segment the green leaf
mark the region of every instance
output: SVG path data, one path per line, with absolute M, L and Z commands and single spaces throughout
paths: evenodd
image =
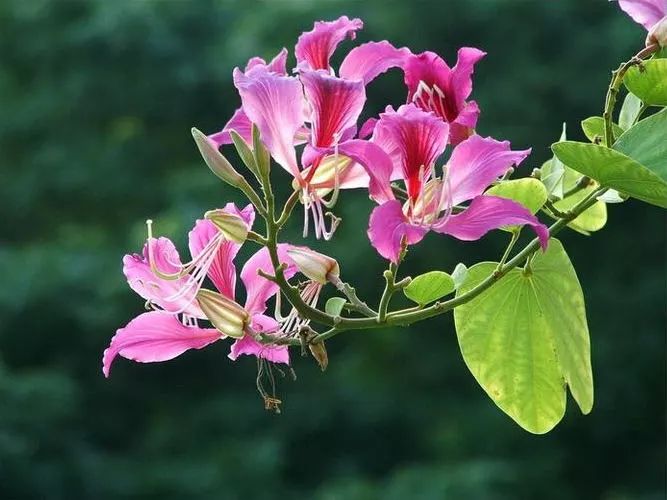
M 648 105 L 652 105 L 667 106 L 667 59 L 651 59 L 653 60 L 644 61 L 641 65 L 633 66 L 628 70 L 624 78 L 624 82 L 627 88 L 644 102 Z
M 641 164 L 667 182 L 667 108 L 642 120 L 625 132 L 614 145 L 614 149 L 618 150 Z
M 598 143 L 605 137 L 604 126 L 604 118 L 597 116 L 586 118 L 581 123 L 582 129 L 589 140 L 594 143 Z M 623 133 L 623 129 L 612 122 L 612 126 L 614 137 L 617 137 Z
M 552 238 L 546 253 L 537 254 L 532 263 L 532 272 L 524 274 L 523 270 L 514 269 L 485 292 L 454 310 L 454 317 L 459 344 L 466 364 L 475 378 L 495 403 L 522 427 L 530 432 L 540 434 L 548 432 L 563 418 L 566 405 L 566 383 L 584 415 L 589 413 L 593 404 L 593 386 L 590 359 L 590 346 L 583 294 L 574 269 L 560 242 Z M 496 270 L 497 263 L 486 262 L 470 267 L 466 283 L 457 291 L 457 296 L 465 294 Z
M 325 307 L 325 312 L 332 316 L 339 316 L 342 311 L 344 306 L 346 302 L 346 299 L 339 297 L 332 297 L 326 302 Z
M 567 141 L 553 144 L 552 149 L 555 155 L 567 166 L 598 181 L 603 186 L 613 188 L 620 192 L 654 205 L 667 208 L 667 183 L 658 175 L 623 153 L 599 145 Z
M 451 275 L 454 282 L 455 289 L 459 288 L 465 280 L 467 276 L 468 268 L 462 263 L 458 263 L 455 267 Z
M 568 223 L 568 226 L 576 231 L 587 235 L 591 232 L 597 231 L 601 229 L 605 226 L 607 219 L 607 210 L 606 205 L 603 201 L 598 201 L 572 221 Z M 588 195 L 592 191 L 598 187 L 597 185 L 591 185 L 565 198 L 554 203 L 555 208 L 562 212 L 565 212 L 571 209 Z M 569 168 L 566 168 L 564 179 L 564 186 L 566 190 L 570 189 L 575 186 L 582 175 Z
M 541 177 L 541 182 L 545 185 L 548 194 L 559 199 L 563 197 L 563 177 L 565 168 L 562 162 L 555 157 L 555 156 L 545 162 L 540 169 Z M 561 135 L 559 141 L 566 141 L 566 123 L 563 123 Z
M 403 290 L 405 295 L 411 300 L 420 305 L 424 305 L 434 301 L 454 291 L 455 287 L 455 282 L 449 274 L 441 271 L 431 271 L 416 277 Z
M 626 96 L 620 110 L 618 122 L 620 127 L 624 130 L 626 130 L 633 126 L 639 115 L 642 105 L 642 101 L 636 96 L 630 92 Z
M 534 214 L 543 206 L 547 199 L 547 190 L 543 183 L 536 179 L 532 178 L 523 178 L 521 179 L 503 181 L 487 190 L 486 194 L 513 200 L 523 205 Z

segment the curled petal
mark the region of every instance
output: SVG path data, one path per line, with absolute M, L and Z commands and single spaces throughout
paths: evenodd
M 295 47 L 295 53 L 298 66 L 315 70 L 320 69 L 329 70 L 329 59 L 334 52 L 338 44 L 346 38 L 354 39 L 356 36 L 356 31 L 363 28 L 363 22 L 359 19 L 350 19 L 346 16 L 342 16 L 335 21 L 325 22 L 315 22 L 313 30 L 301 34 Z
M 549 237 L 549 232 L 546 226 L 540 223 L 538 219 L 523 206 L 511 200 L 493 196 L 479 196 L 474 198 L 468 208 L 460 214 L 452 215 L 435 224 L 432 229 L 437 232 L 447 234 L 464 241 L 471 241 L 479 239 L 489 231 L 510 225 L 530 225 L 537 235 L 544 250 L 547 246 Z
M 404 63 L 404 59 L 411 53 L 407 48 L 396 49 L 392 44 L 387 41 L 380 42 L 368 42 L 352 49 L 345 58 L 341 64 L 339 73 L 341 77 L 353 80 L 362 80 L 366 85 L 379 75 L 395 67 L 402 67 Z
M 408 194 L 412 199 L 416 199 L 421 191 L 424 179 L 437 159 L 446 149 L 448 134 L 448 125 L 432 113 L 426 112 L 411 104 L 401 106 L 396 112 L 390 109 L 380 115 L 380 119 L 376 125 L 372 141 L 382 147 L 390 156 L 399 159 L 403 175 L 408 188 Z
M 454 99 L 458 106 L 460 112 L 466 99 L 470 96 L 473 87 L 472 78 L 475 64 L 484 57 L 486 53 L 476 48 L 464 47 L 459 49 L 457 56 L 457 61 L 451 72 L 450 86 L 449 89 L 454 95 Z
M 362 125 L 357 136 L 361 139 L 366 139 L 372 135 L 378 120 L 378 119 L 372 117 L 365 121 Z
M 620 8 L 624 11 L 636 22 L 640 24 L 649 30 L 662 18 L 667 15 L 667 0 L 618 0 Z
M 249 72 L 249 76 L 245 75 L 237 68 L 234 72 L 235 84 L 241 96 L 243 109 L 251 122 L 256 124 L 259 129 L 262 141 L 266 146 L 275 160 L 284 168 L 294 176 L 299 178 L 299 169 L 297 165 L 294 144 L 296 133 L 302 129 L 304 122 L 304 105 L 302 88 L 298 78 L 277 75 L 260 68 Z
M 252 124 L 242 108 L 238 108 L 234 113 L 232 117 L 223 128 L 223 129 L 216 133 L 209 135 L 208 137 L 215 145 L 219 149 L 222 145 L 231 144 L 232 142 L 230 131 L 233 130 L 243 138 L 246 143 L 252 143 Z
M 370 197 L 378 203 L 383 203 L 394 198 L 391 188 L 390 181 L 393 167 L 390 157 L 378 146 L 372 142 L 360 140 L 350 140 L 338 146 L 338 153 L 353 159 L 355 164 L 349 168 L 347 183 L 344 187 L 356 187 L 360 185 L 368 186 Z M 361 175 L 365 170 L 365 176 Z
M 185 326 L 173 315 L 163 312 L 154 311 L 141 314 L 125 326 L 117 331 L 103 355 L 103 372 L 105 376 L 109 376 L 112 362 L 118 355 L 137 362 L 158 362 L 173 359 L 189 349 L 200 349 L 221 338 L 221 334 L 216 329 L 203 329 L 196 327 Z
M 449 143 L 452 145 L 456 145 L 463 141 L 474 134 L 475 129 L 480 112 L 478 105 L 475 101 L 468 101 L 464 106 L 454 121 L 450 123 Z
M 410 224 L 403 213 L 401 203 L 397 200 L 390 200 L 374 209 L 370 216 L 368 234 L 371 243 L 381 256 L 395 263 L 398 261 L 401 247 L 401 241 L 404 236 L 408 245 L 418 243 L 423 238 L 427 231 L 427 229 L 423 227 Z
M 289 355 L 288 346 L 284 346 L 263 344 L 254 339 L 250 334 L 246 333 L 243 337 L 235 341 L 232 345 L 228 357 L 234 361 L 241 355 L 251 355 L 275 363 L 280 363 L 289 364 Z M 278 331 L 279 325 L 274 319 L 263 315 L 255 315 L 253 318 L 252 329 L 256 332 L 271 334 Z
M 287 75 L 286 64 L 288 53 L 287 49 L 283 48 L 268 64 L 262 57 L 254 57 L 249 60 L 245 68 L 246 73 L 255 68 L 259 67 L 264 68 L 271 72 L 281 75 Z
M 196 293 L 196 287 L 187 293 L 179 293 L 187 286 L 189 277 L 185 276 L 177 279 L 164 279 L 156 275 L 151 268 L 149 255 L 152 255 L 153 263 L 156 269 L 164 275 L 176 275 L 182 270 L 180 257 L 173 243 L 167 238 L 162 237 L 157 239 L 152 238 L 145 244 L 142 254 L 126 255 L 123 259 L 123 271 L 131 288 L 143 298 L 156 304 L 166 311 L 175 313 L 181 311 L 191 316 L 198 317 L 203 317 L 203 313 L 194 300 Z
M 243 282 L 247 293 L 245 307 L 248 312 L 252 314 L 262 314 L 266 309 L 266 304 L 267 300 L 278 292 L 278 286 L 274 283 L 259 275 L 259 270 L 269 275 L 273 275 L 274 271 L 269 253 L 267 248 L 262 248 L 251 257 L 244 266 L 241 272 L 241 279 Z M 285 277 L 288 279 L 296 274 L 297 270 L 292 260 L 286 252 L 291 246 L 287 244 L 279 244 L 277 247 L 279 261 L 287 266 L 284 271 Z
M 340 141 L 345 131 L 355 126 L 366 100 L 365 87 L 361 81 L 354 81 L 336 77 L 322 71 L 315 71 L 305 70 L 300 73 L 306 98 L 312 108 L 311 123 L 312 137 L 311 142 L 314 147 L 329 147 Z
M 448 174 L 451 196 L 451 203 L 455 205 L 473 198 L 483 193 L 489 185 L 503 175 L 514 165 L 518 165 L 530 154 L 530 150 L 514 151 L 510 150 L 510 143 L 506 141 L 498 141 L 489 137 L 485 138 L 475 135 L 456 145 L 448 162 Z

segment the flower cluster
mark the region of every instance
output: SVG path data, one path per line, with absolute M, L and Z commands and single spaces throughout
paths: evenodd
M 529 225 L 546 248 L 549 232 L 528 209 L 515 201 L 485 194 L 486 189 L 525 160 L 530 150 L 512 150 L 508 142 L 475 135 L 480 109 L 470 98 L 474 65 L 486 54 L 475 48 L 460 48 L 456 64 L 450 66 L 434 52 L 413 53 L 409 48 L 397 48 L 387 41 L 362 43 L 349 51 L 337 69 L 331 68 L 330 57 L 344 39 L 354 39 L 363 21 L 343 16 L 332 22 L 316 22 L 312 30 L 301 35 L 295 45 L 296 67 L 287 71 L 288 50 L 283 49 L 269 62 L 255 56 L 243 69 L 236 68 L 232 75 L 242 103 L 222 130 L 207 137 L 196 138 L 204 155 L 214 155 L 223 179 L 238 186 L 240 176 L 216 150 L 233 142 L 247 156 L 258 155 L 261 147 L 290 175 L 296 198 L 304 208 L 304 237 L 312 226 L 316 238 L 331 239 L 340 220 L 330 211 L 344 189 L 364 189 L 376 204 L 369 221 L 368 236 L 371 244 L 387 261 L 397 264 L 408 246 L 418 243 L 430 230 L 464 240 L 477 240 L 491 230 L 508 226 Z M 253 204 L 241 209 L 232 204 L 206 213 L 189 233 L 190 262 L 182 263 L 174 244 L 167 238 L 153 238 L 149 222 L 149 237 L 141 254 L 125 256 L 123 270 L 131 288 L 141 296 L 151 310 L 141 314 L 117 331 L 103 357 L 103 373 L 108 376 L 112 362 L 118 355 L 140 362 L 164 361 L 228 337 L 233 339 L 229 356 L 233 360 L 246 353 L 266 362 L 289 364 L 288 347 L 310 326 L 297 307 L 284 316 L 281 310 L 281 284 L 297 290 L 302 306 L 315 309 L 321 288 L 329 282 L 340 283 L 338 262 L 306 247 L 274 242 L 251 231 L 256 211 L 271 225 L 277 222 L 265 205 L 252 199 Z M 403 72 L 407 101 L 388 105 L 382 113 L 359 124 L 366 102 L 366 86 L 391 68 Z M 240 246 L 251 239 L 262 246 L 244 265 L 239 275 L 246 291 L 243 305 L 237 300 L 235 259 Z M 306 279 L 296 287 L 287 282 L 299 272 Z M 275 296 L 275 314 L 267 314 L 268 300 Z M 268 175 L 253 171 L 261 182 L 268 182 Z

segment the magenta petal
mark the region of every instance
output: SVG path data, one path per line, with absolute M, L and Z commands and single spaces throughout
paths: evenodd
M 296 133 L 302 129 L 304 122 L 304 104 L 302 86 L 296 77 L 280 76 L 260 68 L 253 68 L 246 76 L 237 68 L 234 72 L 235 84 L 241 96 L 244 111 L 252 123 L 256 124 L 259 129 L 262 141 L 266 146 L 275 160 L 284 168 L 294 176 L 299 178 L 299 169 L 297 165 L 294 144 Z
M 618 0 L 619 6 L 636 22 L 642 25 L 648 30 L 667 14 L 667 0 Z
M 145 244 L 142 254 L 126 255 L 123 259 L 123 271 L 131 288 L 143 298 L 152 302 L 168 312 L 182 312 L 195 317 L 205 317 L 194 300 L 195 288 L 191 293 L 177 294 L 188 282 L 188 277 L 176 279 L 164 279 L 159 277 L 152 271 L 149 259 L 149 244 L 153 257 L 155 266 L 161 273 L 170 275 L 179 273 L 181 269 L 181 262 L 178 252 L 172 242 L 167 238 L 162 237 L 157 239 L 151 239 Z
M 512 151 L 508 141 L 498 141 L 489 137 L 485 138 L 475 135 L 456 145 L 448 162 L 448 171 L 449 187 L 451 191 L 451 201 L 453 205 L 469 200 L 483 193 L 489 185 L 508 171 L 511 166 L 519 164 L 530 154 L 530 150 Z
M 378 119 L 372 117 L 365 121 L 362 125 L 357 136 L 361 139 L 365 139 L 371 136 L 377 123 Z
M 345 58 L 341 64 L 339 73 L 341 77 L 354 80 L 362 80 L 366 85 L 379 75 L 395 67 L 403 67 L 404 59 L 411 53 L 405 48 L 397 49 L 390 43 L 386 41 L 379 42 L 368 42 L 352 49 Z
M 428 230 L 424 227 L 416 226 L 409 223 L 403 213 L 401 203 L 397 200 L 391 200 L 377 207 L 372 211 L 369 222 L 368 235 L 372 245 L 378 252 L 383 257 L 395 263 L 398 261 L 401 245 L 401 240 L 405 235 L 408 245 L 420 242 Z
M 460 214 L 452 215 L 431 227 L 436 232 L 448 234 L 460 240 L 471 241 L 479 239 L 489 231 L 511 225 L 530 225 L 536 233 L 543 249 L 547 247 L 549 236 L 548 228 L 543 224 L 523 206 L 509 199 L 491 196 L 479 196 L 473 199 L 469 207 Z
M 304 67 L 315 70 L 320 69 L 329 70 L 329 59 L 334 52 L 338 44 L 347 37 L 354 39 L 356 35 L 355 32 L 363 27 L 363 22 L 359 19 L 350 19 L 346 16 L 342 16 L 338 19 L 330 22 L 315 22 L 313 30 L 301 34 L 298 39 L 295 49 L 295 53 L 298 67 Z
M 262 277 L 258 273 L 260 270 L 266 274 L 273 275 L 273 266 L 267 248 L 262 248 L 252 256 L 250 258 L 243 267 L 241 274 L 241 280 L 243 281 L 247 294 L 246 298 L 245 309 L 251 314 L 262 314 L 266 309 L 266 304 L 267 300 L 278 292 L 278 286 L 274 283 Z M 296 274 L 297 269 L 287 251 L 291 246 L 287 244 L 279 244 L 277 247 L 279 261 L 288 265 L 284 271 L 285 277 L 288 279 Z
M 372 142 L 360 140 L 352 140 L 339 145 L 338 150 L 339 154 L 346 156 L 354 160 L 357 163 L 349 168 L 354 169 L 358 169 L 360 165 L 365 171 L 370 197 L 378 203 L 382 203 L 386 201 L 394 199 L 390 184 L 390 177 L 392 173 L 392 163 L 390 157 L 378 146 Z M 349 174 L 348 184 L 344 187 L 352 187 L 351 180 L 353 176 Z M 361 180 L 356 178 L 358 182 Z
M 252 355 L 256 357 L 265 359 L 271 362 L 289 364 L 289 355 L 288 346 L 265 345 L 257 341 L 250 335 L 246 333 L 243 337 L 237 340 L 232 345 L 228 357 L 234 361 L 241 355 Z M 278 331 L 279 325 L 273 318 L 262 315 L 254 315 L 252 322 L 252 329 L 257 332 L 272 333 Z
M 214 142 L 216 147 L 219 148 L 223 145 L 230 144 L 232 143 L 230 132 L 232 129 L 243 138 L 248 143 L 252 143 L 252 124 L 241 107 L 234 112 L 232 117 L 223 128 L 221 131 L 208 136 L 209 139 Z
M 254 57 L 249 60 L 245 68 L 245 73 L 254 68 L 261 67 L 279 75 L 287 75 L 286 64 L 288 53 L 287 49 L 283 48 L 267 65 L 266 61 L 262 58 L 258 57 Z
M 421 191 L 423 179 L 438 158 L 446 149 L 448 134 L 448 125 L 432 113 L 423 111 L 413 104 L 400 106 L 397 112 L 390 109 L 380 115 L 380 119 L 375 127 L 372 141 L 380 146 L 391 156 L 399 160 L 408 189 L 408 194 L 412 199 L 416 199 Z
M 452 68 L 450 78 L 449 89 L 453 94 L 459 108 L 460 112 L 466 99 L 470 96 L 473 87 L 472 76 L 474 69 L 474 65 L 486 55 L 486 53 L 476 48 L 464 47 L 459 49 L 457 56 L 457 64 Z
M 312 135 L 311 144 L 316 147 L 329 147 L 342 140 L 344 132 L 355 126 L 366 100 L 365 87 L 361 81 L 353 81 L 335 77 L 323 71 L 315 71 L 305 70 L 300 73 L 306 98 L 312 109 L 312 114 L 310 119 Z
M 221 338 L 221 333 L 214 329 L 205 329 L 184 326 L 175 316 L 168 313 L 155 311 L 142 314 L 135 318 L 127 325 L 117 331 L 103 355 L 103 372 L 105 376 L 109 376 L 111 365 L 117 355 L 139 362 L 158 362 L 173 359 L 189 349 L 200 349 Z

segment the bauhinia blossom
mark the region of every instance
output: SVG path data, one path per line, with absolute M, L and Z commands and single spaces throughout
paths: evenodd
M 224 209 L 213 211 L 211 219 L 198 220 L 189 235 L 189 245 L 193 261 L 182 265 L 174 244 L 167 238 L 149 238 L 141 255 L 127 255 L 124 259 L 124 272 L 131 288 L 148 301 L 154 310 L 141 314 L 117 331 L 103 357 L 103 372 L 108 377 L 113 360 L 119 355 L 140 362 L 153 362 L 169 360 L 190 349 L 198 349 L 226 337 L 235 338 L 229 356 L 233 360 L 244 353 L 275 363 L 289 363 L 289 355 L 287 346 L 258 341 L 260 335 L 286 336 L 294 334 L 293 327 L 304 323 L 295 312 L 286 318 L 275 319 L 265 314 L 268 300 L 278 292 L 277 285 L 261 276 L 260 272 L 271 274 L 273 269 L 268 250 L 264 248 L 255 253 L 244 265 L 240 276 L 246 291 L 246 300 L 242 306 L 236 299 L 236 271 L 234 260 L 241 244 L 225 238 L 215 222 L 231 218 L 245 222 L 247 231 L 252 225 L 255 213 L 251 205 L 239 211 L 234 204 L 228 204 Z M 310 250 L 281 243 L 277 248 L 279 260 L 285 264 L 284 274 L 287 279 L 299 271 L 289 254 L 290 250 L 306 253 Z M 315 306 L 323 283 L 304 284 L 305 299 Z M 201 320 L 209 320 L 215 328 L 202 328 L 197 324 Z M 208 278 L 216 290 L 202 288 L 204 278 Z M 312 252 L 333 262 L 331 258 Z
M 372 141 L 381 146 L 392 159 L 393 166 L 389 168 L 368 170 L 374 181 L 369 193 L 381 205 L 374 209 L 370 217 L 368 234 L 372 244 L 382 256 L 394 262 L 398 261 L 402 243 L 409 245 L 419 242 L 429 230 L 450 235 L 461 240 L 477 240 L 491 230 L 510 225 L 530 225 L 536 232 L 544 248 L 547 244 L 548 230 L 523 206 L 513 201 L 483 194 L 487 187 L 510 169 L 523 161 L 530 151 L 512 151 L 508 143 L 474 135 L 456 145 L 440 177 L 436 171 L 436 161 L 444 151 L 448 142 L 449 126 L 433 113 L 423 111 L 411 103 L 396 110 L 389 108 L 382 114 L 375 128 Z M 407 192 L 407 200 L 403 203 L 395 198 L 389 183 L 391 172 L 400 168 Z M 456 207 L 465 202 L 470 202 L 467 207 Z
M 618 0 L 619 6 L 636 22 L 642 25 L 648 32 L 646 40 L 646 45 L 657 44 L 662 47 L 667 47 L 667 0 Z

